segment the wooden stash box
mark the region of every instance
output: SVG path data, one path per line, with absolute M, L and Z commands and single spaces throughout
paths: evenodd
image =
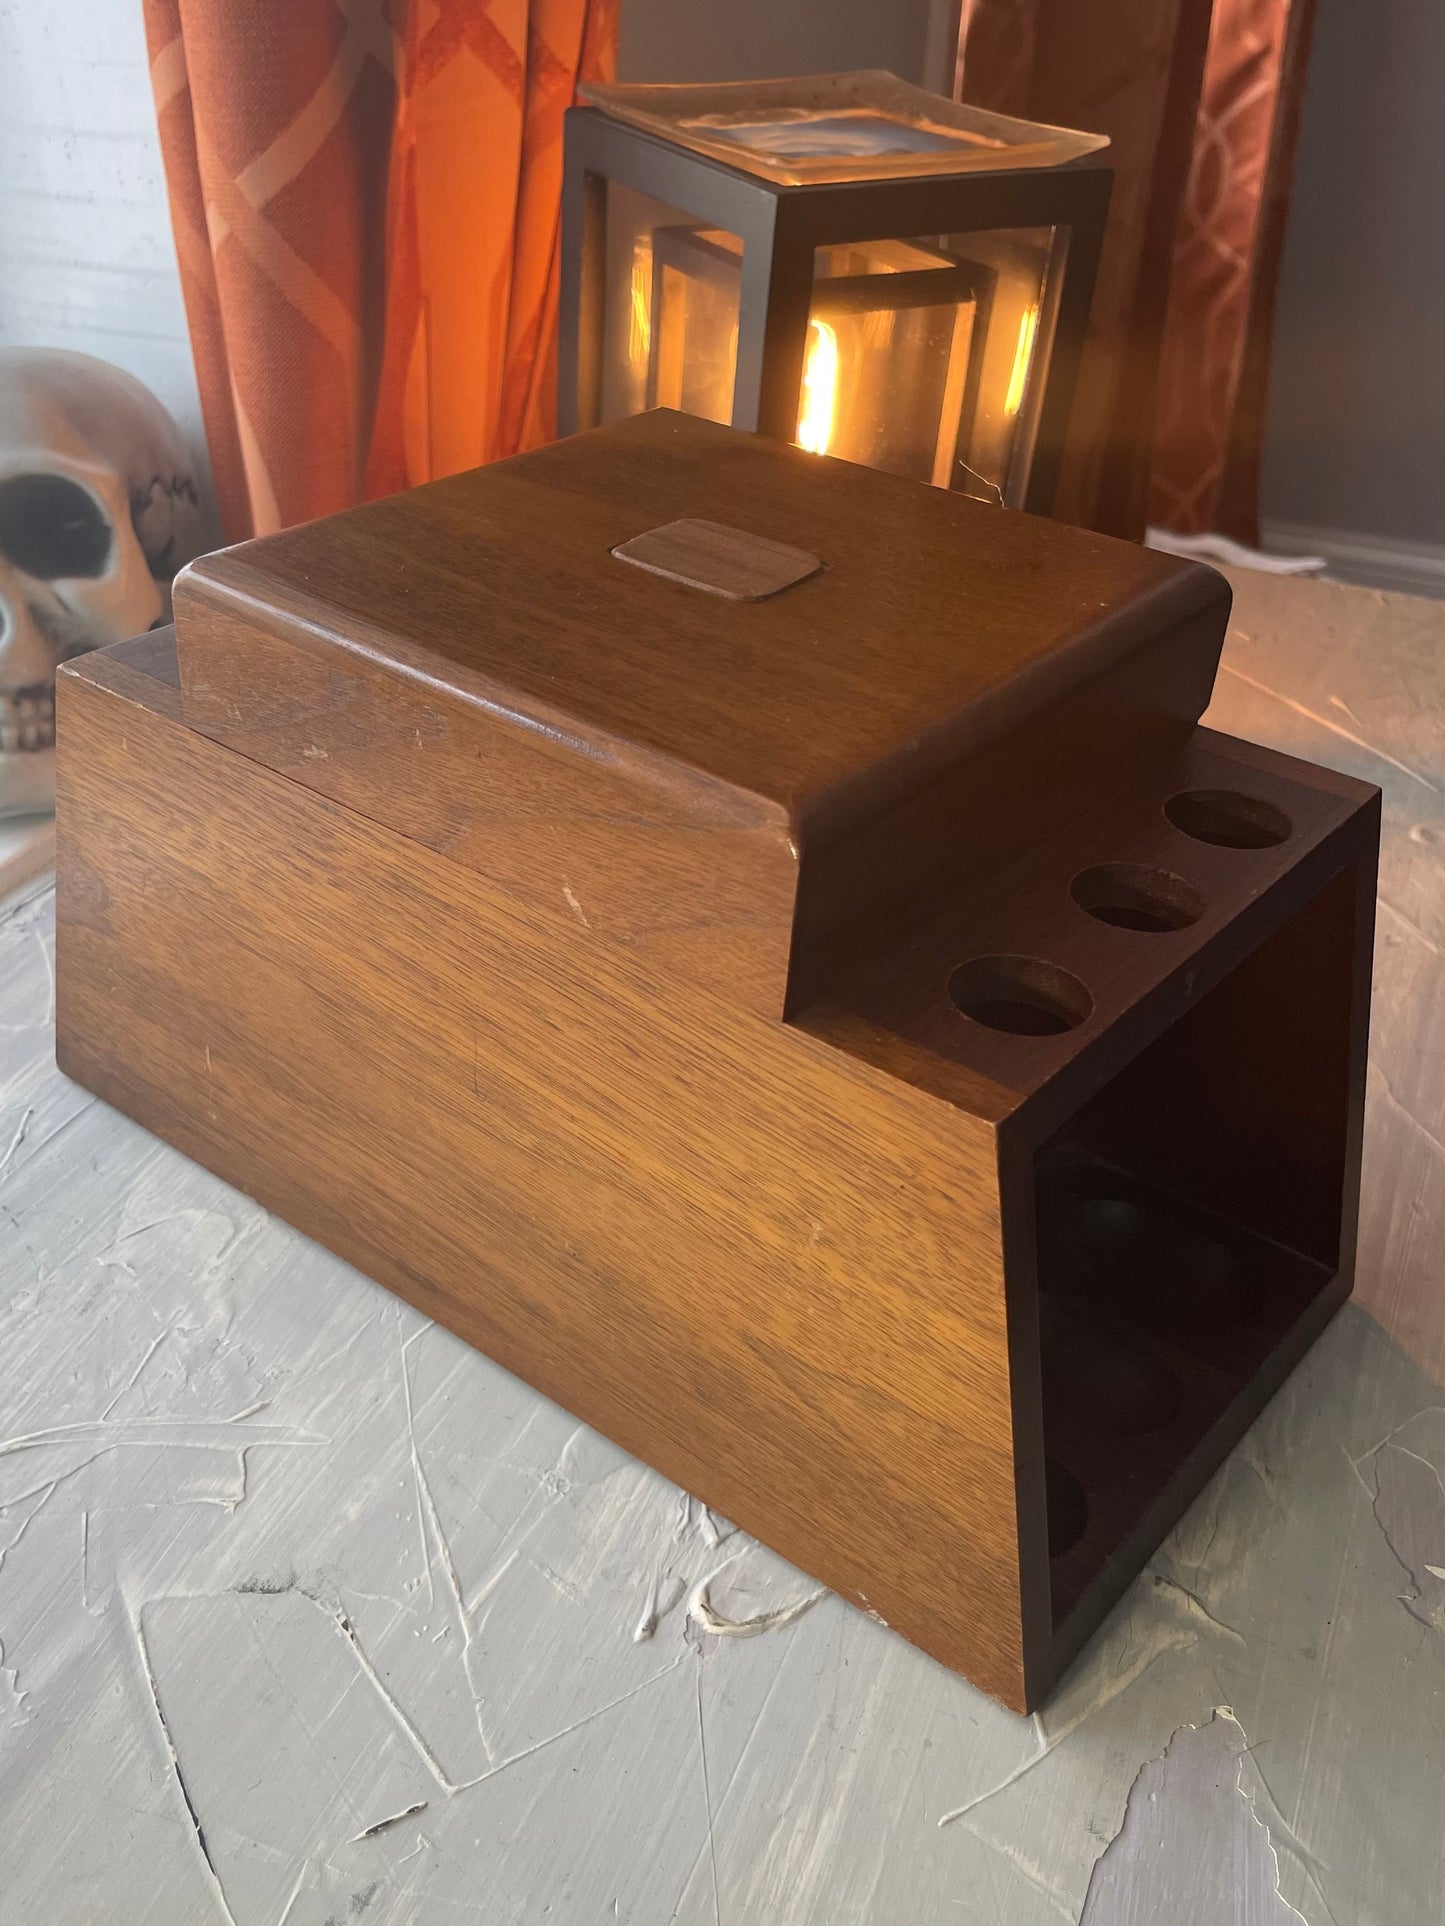
M 175 628 L 71 663 L 60 676 L 59 1059 L 66 1072 L 357 1265 L 1010 1707 L 1032 1708 L 1349 1292 L 1355 1235 L 1379 797 L 1363 784 L 1201 728 L 1227 617 L 1228 589 L 1212 570 L 683 417 L 659 412 L 201 560 L 176 583 Z

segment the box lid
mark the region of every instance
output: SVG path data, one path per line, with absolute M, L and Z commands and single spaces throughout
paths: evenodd
M 181 574 L 174 591 L 184 686 L 188 637 L 212 636 L 225 611 L 308 652 L 329 652 L 603 760 L 624 755 L 757 798 L 799 840 L 829 837 L 900 799 L 1172 631 L 1201 672 L 1182 679 L 1189 722 L 1202 711 L 1227 616 L 1229 588 L 1215 571 L 1054 522 L 1003 509 L 662 410 L 201 559 Z M 711 523 L 817 561 L 759 599 L 742 599 L 618 557 L 615 551 L 682 519 Z

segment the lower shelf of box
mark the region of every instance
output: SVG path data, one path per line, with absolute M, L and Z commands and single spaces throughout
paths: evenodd
M 1081 1158 L 1040 1205 L 1041 1367 L 1045 1447 L 1050 1473 L 1051 1590 L 1054 1620 L 1060 1622 L 1183 1465 L 1190 1460 L 1337 1276 L 1334 1268 L 1104 1163 Z

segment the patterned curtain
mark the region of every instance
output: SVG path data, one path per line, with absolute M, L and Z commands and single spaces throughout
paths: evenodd
M 982 105 L 1109 134 L 1116 177 L 1113 206 L 1056 512 L 1065 518 L 1136 539 L 1149 519 L 1183 530 L 1223 529 L 1245 540 L 1257 540 L 1257 470 L 1273 301 L 1313 0 L 963 0 L 957 93 Z
M 562 116 L 580 78 L 610 78 L 616 61 L 616 0 L 144 0 L 155 94 L 184 291 L 221 514 L 228 540 L 281 527 L 535 444 L 551 434 Z
M 1247 543 L 1258 542 L 1258 481 L 1275 297 L 1315 0 L 1215 0 L 1191 169 L 1177 229 L 1160 370 L 1160 391 L 1152 463 L 1149 521 L 1182 532 L 1221 531 Z

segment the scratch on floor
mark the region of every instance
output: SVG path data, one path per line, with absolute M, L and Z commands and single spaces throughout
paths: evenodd
M 127 1382 L 115 1395 L 102 1413 L 100 1423 L 108 1420 L 116 1405 L 134 1389 L 139 1379 L 156 1352 L 171 1333 L 171 1326 L 165 1325 L 155 1336 L 141 1357 Z
M 150 1658 L 144 1634 L 143 1607 L 131 1618 L 140 1662 L 155 1710 L 161 1737 L 170 1760 L 174 1779 L 189 1818 L 214 1896 L 228 1926 L 237 1926 L 206 1842 L 204 1831 L 187 1787 L 177 1750 L 172 1740 L 162 1707 L 158 1683 Z
M 24 1538 L 35 1518 L 48 1504 L 62 1479 L 52 1478 L 36 1491 L 27 1492 L 8 1499 L 4 1508 L 7 1512 L 30 1497 L 37 1497 L 37 1501 L 21 1522 L 18 1530 L 0 1549 L 0 1571 L 4 1566 L 6 1560 Z
M 427 1809 L 428 1801 L 420 1800 L 397 1813 L 372 1824 L 346 1843 L 355 1844 L 363 1840 L 372 1838 L 398 1825 L 407 1819 Z
M 655 1635 L 659 1622 L 679 1603 L 685 1590 L 684 1581 L 674 1573 L 655 1574 L 650 1583 L 646 1601 L 632 1633 L 632 1643 L 645 1642 Z
M 1378 907 L 1388 913 L 1428 949 L 1438 956 L 1445 957 L 1445 950 L 1415 921 L 1381 895 L 1377 899 Z
M 1371 1064 L 1370 1081 L 1380 1090 L 1391 1109 L 1401 1115 L 1432 1151 L 1437 1156 L 1445 1161 L 1445 1142 L 1427 1127 L 1396 1094 L 1384 1072 Z
M 569 906 L 581 926 L 590 930 L 591 924 L 577 896 L 570 886 L 564 883 L 562 892 Z
M 237 1588 L 243 1592 L 260 1592 L 270 1595 L 292 1592 L 309 1600 L 333 1625 L 350 1646 L 360 1670 L 425 1767 L 443 1791 L 450 1795 L 466 1787 L 450 1780 L 412 1720 L 387 1687 L 369 1658 L 348 1615 L 339 1603 L 309 1588 L 292 1575 L 283 1580 L 269 1581 L 253 1580 Z
M 708 1506 L 702 1504 L 699 1509 L 699 1526 L 705 1543 L 710 1550 L 714 1550 L 727 1538 L 735 1534 L 737 1528 L 728 1521 L 718 1519 Z
M 970 1833 L 987 1849 L 996 1853 L 1007 1862 L 1042 1899 L 1071 1926 L 1076 1926 L 1075 1913 L 1058 1889 L 1047 1880 L 1035 1861 L 1031 1859 L 1016 1845 L 1009 1841 L 991 1837 L 970 1828 Z
M 688 1599 L 687 1616 L 700 1631 L 718 1636 L 736 1638 L 751 1637 L 782 1629 L 796 1622 L 830 1593 L 825 1587 L 818 1588 L 790 1604 L 743 1619 L 729 1618 L 715 1611 L 709 1600 L 709 1589 L 719 1576 L 747 1552 L 745 1547 L 698 1581 Z
M 1391 1443 L 1399 1434 L 1423 1418 L 1430 1417 L 1445 1419 L 1445 1405 L 1430 1405 L 1411 1412 L 1350 1461 L 1357 1468 L 1369 1460 L 1374 1459 L 1384 1446 Z M 1373 1488 L 1366 1483 L 1366 1489 L 1373 1493 Z
M 699 1662 L 695 1674 L 698 1735 L 702 1785 L 704 1797 L 714 1906 L 715 1926 L 721 1926 L 720 1887 L 716 1854 L 714 1816 L 709 1780 L 702 1695 L 702 1668 Z
M 1374 1515 L 1389 1548 L 1412 1582 L 1413 1590 L 1400 1598 L 1407 1611 L 1421 1624 L 1439 1631 L 1445 1627 L 1445 1492 L 1435 1466 L 1402 1446 L 1387 1442 L 1375 1455 Z
M 1277 1857 L 1268 1830 L 1240 1782 L 1247 1737 L 1228 1707 L 1218 1707 L 1206 1726 L 1179 1726 L 1161 1755 L 1142 1766 L 1129 1793 L 1123 1824 L 1094 1867 L 1078 1926 L 1159 1926 L 1159 1921 L 1246 1920 L 1253 1926 L 1302 1926 L 1302 1916 L 1279 1895 Z
M 1440 794 L 1439 786 L 1409 765 L 1325 716 L 1265 685 L 1228 663 L 1221 663 L 1221 670 L 1311 722 L 1340 737 L 1425 787 L 1434 794 Z
M 99 1100 L 91 1097 L 81 1104 L 46 1135 L 31 1146 L 31 1159 L 38 1158 L 41 1153 L 52 1148 L 55 1144 L 89 1116 L 96 1107 Z M 11 1149 L 0 1163 L 0 1175 L 4 1175 L 4 1168 L 18 1145 L 12 1144 Z
M 16 1153 L 24 1142 L 31 1122 L 36 1113 L 34 1106 L 27 1106 L 23 1112 L 6 1151 L 0 1159 L 0 1176 L 4 1175 Z
M 1242 1646 L 1247 1645 L 1244 1636 L 1235 1628 L 1221 1620 L 1207 1608 L 1196 1593 L 1177 1579 L 1157 1571 L 1152 1575 L 1157 1586 L 1170 1588 L 1182 1597 L 1185 1611 L 1192 1616 L 1196 1616 L 1206 1625 L 1232 1639 Z
M 27 1709 L 29 1694 L 20 1688 L 18 1668 L 5 1666 L 5 1646 L 0 1640 L 0 1729 L 11 1728 L 28 1723 L 30 1715 Z
M 688 1658 L 684 1652 L 663 1668 L 609 1702 L 492 1766 L 474 1780 L 445 1788 L 450 1792 L 465 1792 L 533 1757 L 537 1754 L 605 1716 L 671 1674 Z
M 463 1789 L 448 1778 L 435 1755 L 403 1708 L 386 1686 L 367 1655 L 348 1616 L 341 1606 L 304 1592 L 322 1610 L 330 1616 L 341 1634 L 349 1643 L 364 1674 L 425 1766 L 443 1790 L 449 1794 Z
M 1134 1685 L 1163 1655 L 1193 1650 L 1203 1634 L 1222 1633 L 1239 1640 L 1241 1635 L 1213 1618 L 1185 1587 L 1151 1568 L 1140 1579 L 1099 1650 L 1058 1696 L 1061 1723 L 1052 1731 L 1039 1713 L 1032 1716 L 1037 1749 L 1000 1781 L 943 1815 L 936 1822 L 940 1828 L 963 1819 L 1019 1782 L 1045 1761 L 1075 1730 Z M 1168 1618 L 1139 1626 L 1138 1617 L 1162 1607 Z M 1065 1710 L 1074 1691 L 1082 1692 L 1082 1702 L 1072 1712 Z
M 331 1440 L 314 1433 L 278 1426 L 251 1426 L 244 1423 L 245 1412 L 237 1418 L 220 1420 L 163 1418 L 110 1423 L 95 1421 L 70 1423 L 0 1441 L 0 1458 L 54 1446 L 97 1444 L 104 1451 L 128 1445 L 159 1449 L 177 1446 L 231 1449 L 262 1443 L 323 1446 Z
M 495 1757 L 486 1726 L 481 1702 L 472 1679 L 470 1654 L 473 1643 L 473 1630 L 449 1537 L 444 1529 L 417 1442 L 407 1354 L 410 1339 L 401 1340 L 401 1312 L 397 1311 L 397 1334 L 400 1341 L 399 1364 L 405 1395 L 405 1413 L 417 1498 L 423 1557 L 427 1574 L 429 1607 L 435 1602 L 432 1547 L 441 1564 L 462 1641 L 461 1662 L 473 1695 L 474 1713 L 480 1744 L 489 1762 Z
M 409 1373 L 402 1331 L 401 1309 L 398 1305 L 395 1314 L 399 1351 L 400 1374 L 403 1392 L 406 1429 L 412 1467 L 421 1560 L 427 1584 L 429 1608 L 434 1602 L 435 1592 L 422 1492 L 423 1478 L 416 1439 Z

